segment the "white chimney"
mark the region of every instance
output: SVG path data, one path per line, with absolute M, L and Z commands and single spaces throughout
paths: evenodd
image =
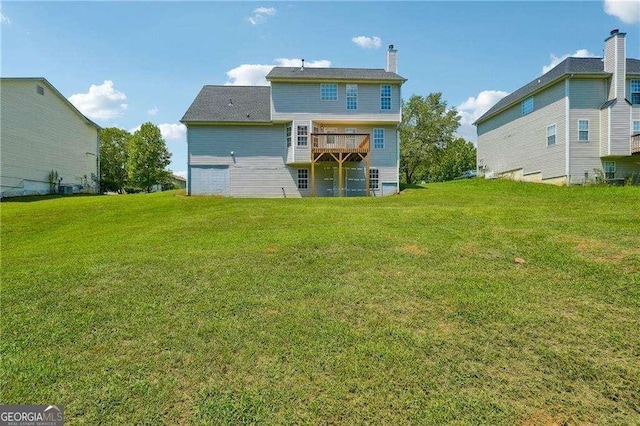
M 610 36 L 605 41 L 604 66 L 604 71 L 612 74 L 609 86 L 608 100 L 617 99 L 621 101 L 625 98 L 626 60 L 625 37 L 626 33 L 621 33 L 617 28 L 611 31 Z
M 397 73 L 397 50 L 393 48 L 395 47 L 393 45 L 389 45 L 389 47 L 387 53 L 387 57 L 386 66 L 385 70 L 388 72 Z

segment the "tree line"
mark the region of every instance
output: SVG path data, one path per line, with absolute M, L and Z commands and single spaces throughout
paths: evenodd
M 100 184 L 102 192 L 150 192 L 155 185 L 169 186 L 171 182 L 171 171 L 165 169 L 170 163 L 171 154 L 168 150 L 159 128 L 151 123 L 145 123 L 132 134 L 125 130 L 114 127 L 101 129 L 99 133 L 100 151 Z
M 455 108 L 448 108 L 440 93 L 431 93 L 426 96 L 413 95 L 408 101 L 403 103 L 402 114 L 402 122 L 400 126 L 400 162 L 401 180 L 409 184 L 421 182 L 435 182 L 451 180 L 461 175 L 464 171 L 476 168 L 476 149 L 473 143 L 454 135 L 459 127 L 460 116 Z

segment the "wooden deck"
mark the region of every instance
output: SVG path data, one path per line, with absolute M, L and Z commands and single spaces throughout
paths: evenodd
M 344 162 L 359 162 L 364 160 L 366 162 L 365 175 L 365 191 L 367 196 L 370 195 L 369 180 L 370 158 L 370 134 L 343 133 L 311 133 L 311 195 L 315 197 L 315 164 L 318 162 L 338 162 L 338 197 L 343 196 L 342 180 L 343 166 Z

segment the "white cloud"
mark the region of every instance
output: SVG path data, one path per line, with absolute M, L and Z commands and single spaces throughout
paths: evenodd
M 586 49 L 578 49 L 575 53 L 569 54 L 565 54 L 559 57 L 554 54 L 550 54 L 551 62 L 547 65 L 543 66 L 542 70 L 542 74 L 545 74 L 563 61 L 569 57 L 587 58 L 591 57 L 595 57 L 597 56 L 590 52 Z
M 84 114 L 90 118 L 95 119 L 112 119 L 122 115 L 128 106 L 125 102 L 127 98 L 125 94 L 116 90 L 112 81 L 106 79 L 102 85 L 91 85 L 87 93 L 82 93 L 74 94 L 69 97 L 69 101 Z
M 251 64 L 244 64 L 232 69 L 226 73 L 230 80 L 225 85 L 248 86 L 266 86 L 269 84 L 265 78 L 274 66 L 295 67 L 301 66 L 301 59 L 276 58 L 274 61 L 277 65 Z M 320 60 L 316 61 L 305 61 L 305 67 L 310 67 L 325 68 L 330 67 L 331 62 L 327 60 Z
M 159 110 L 156 105 L 154 107 L 148 110 L 147 109 L 147 114 L 150 115 L 155 116 Z
M 252 25 L 256 25 L 264 23 L 267 21 L 267 17 L 274 16 L 276 15 L 276 9 L 272 7 L 260 7 L 253 10 L 253 15 L 247 18 L 247 19 Z
M 371 37 L 363 36 L 352 37 L 352 42 L 359 46 L 363 48 L 373 49 L 377 49 L 381 47 L 381 41 L 380 37 L 375 36 Z
M 11 24 L 11 22 L 10 18 L 6 16 L 1 13 L 0 14 L 0 23 L 5 24 Z
M 632 24 L 640 22 L 640 0 L 604 0 L 603 5 L 605 13 L 616 17 L 626 24 Z
M 186 126 L 182 124 L 177 124 L 163 123 L 158 125 L 158 129 L 159 128 L 163 137 L 166 141 L 177 142 L 186 142 Z
M 456 107 L 461 118 L 460 122 L 460 126 L 457 132 L 458 135 L 466 139 L 475 143 L 477 139 L 476 129 L 473 123 L 501 99 L 509 94 L 503 91 L 489 90 L 480 92 L 476 97 L 470 97 L 465 101 Z

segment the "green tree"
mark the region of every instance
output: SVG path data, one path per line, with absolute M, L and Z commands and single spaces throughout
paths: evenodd
M 406 183 L 414 183 L 421 179 L 428 178 L 430 171 L 437 163 L 440 156 L 440 152 L 449 142 L 453 141 L 455 132 L 459 126 L 460 118 L 455 108 L 447 108 L 447 103 L 442 98 L 442 93 L 431 93 L 425 97 L 414 95 L 403 106 L 403 117 L 400 129 L 401 146 L 400 151 L 400 170 Z
M 462 175 L 464 171 L 476 168 L 476 148 L 473 143 L 461 138 L 456 138 L 446 144 L 446 146 L 439 150 L 437 159 L 429 171 L 428 180 L 432 182 L 439 181 L 448 181 Z
M 113 127 L 99 130 L 100 154 L 100 171 L 101 179 L 100 181 L 101 191 L 112 191 L 122 193 L 127 181 L 127 168 L 128 144 L 131 137 L 130 133 L 121 129 Z
M 158 127 L 153 124 L 148 122 L 143 124 L 140 129 L 135 132 L 130 139 L 128 150 L 129 154 L 128 161 L 128 173 L 129 185 L 150 192 L 154 185 L 166 183 L 170 176 L 170 172 L 165 169 L 169 164 L 171 155 L 168 150 L 165 142 Z

